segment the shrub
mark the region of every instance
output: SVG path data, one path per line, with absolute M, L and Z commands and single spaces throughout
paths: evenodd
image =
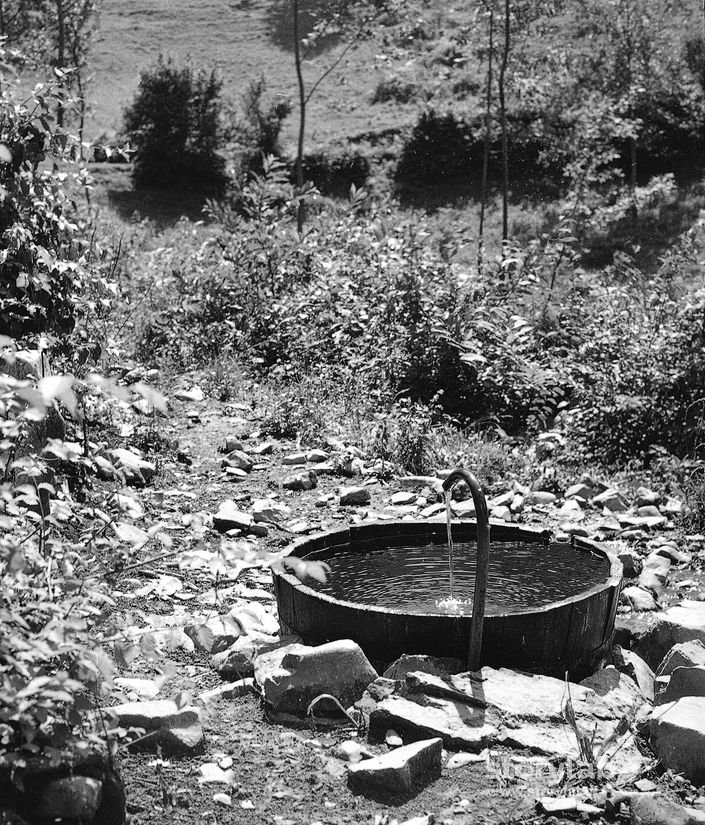
M 399 180 L 439 181 L 453 176 L 467 174 L 473 167 L 473 138 L 468 125 L 450 112 L 440 115 L 431 109 L 422 113 L 402 149 L 396 169 L 395 176 Z
M 133 178 L 136 186 L 163 188 L 188 187 L 201 191 L 216 191 L 223 187 L 225 162 L 219 153 L 224 141 L 224 131 L 221 119 L 222 101 L 221 97 L 222 81 L 213 71 L 196 70 L 189 64 L 179 67 L 161 55 L 155 65 L 141 73 L 139 88 L 132 105 L 124 111 L 124 132 L 136 152 L 134 161 Z
M 420 88 L 418 83 L 404 80 L 397 76 L 393 76 L 379 82 L 376 87 L 371 102 L 373 104 L 391 102 L 405 104 L 410 102 L 418 97 L 420 93 Z
M 314 184 L 322 194 L 346 197 L 349 193 L 352 185 L 359 189 L 366 183 L 370 173 L 369 161 L 365 156 L 358 153 L 346 153 L 331 156 L 325 153 L 309 154 L 304 157 L 304 178 Z
M 69 138 L 64 134 L 53 134 L 48 130 L 49 102 L 53 86 L 37 89 L 24 100 L 15 99 L 12 88 L 3 83 L 0 93 L 0 189 L 2 196 L 0 207 L 0 245 L 2 252 L 0 267 L 0 333 L 16 337 L 41 332 L 65 333 L 73 329 L 78 304 L 81 300 L 82 275 L 81 256 L 83 251 L 75 209 L 64 185 L 70 175 L 50 169 L 46 159 L 70 155 Z M 87 179 L 78 175 L 79 188 Z

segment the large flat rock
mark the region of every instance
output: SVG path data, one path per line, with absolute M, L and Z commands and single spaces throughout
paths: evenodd
M 653 624 L 638 640 L 633 648 L 653 669 L 657 668 L 666 654 L 674 645 L 697 640 L 705 644 L 705 602 L 690 600 L 683 600 L 682 602 L 655 616 L 656 620 Z
M 594 755 L 606 772 L 625 778 L 639 772 L 643 762 L 631 732 L 619 733 L 618 726 L 624 714 L 634 707 L 638 713 L 646 703 L 635 682 L 612 667 L 598 673 L 591 684 L 568 684 L 559 679 L 485 667 L 480 672 L 443 675 L 418 672 L 408 674 L 406 681 L 396 692 L 383 698 L 370 713 L 370 737 L 381 739 L 388 727 L 398 731 L 406 742 L 437 735 L 448 749 L 475 752 L 493 744 L 500 744 L 551 757 L 580 757 L 575 730 L 567 721 L 566 708 L 570 704 L 578 728 L 589 736 L 594 733 Z
M 398 794 L 409 795 L 425 784 L 441 776 L 441 768 L 442 742 L 440 738 L 427 739 L 398 748 L 380 756 L 364 760 L 348 767 L 348 784 L 354 792 L 377 794 Z
M 705 784 L 705 697 L 688 696 L 655 709 L 650 724 L 651 743 L 656 754 L 664 766 L 682 774 L 696 785 Z

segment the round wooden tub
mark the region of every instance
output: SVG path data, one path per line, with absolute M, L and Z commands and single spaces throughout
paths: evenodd
M 375 666 L 385 666 L 404 653 L 467 659 L 471 621 L 470 616 L 417 613 L 338 599 L 307 586 L 287 570 L 287 555 L 310 560 L 331 561 L 339 550 L 364 554 L 372 548 L 442 544 L 447 540 L 445 522 L 384 521 L 330 531 L 296 541 L 273 574 L 275 590 L 282 627 L 300 635 L 306 643 L 317 644 L 344 638 L 355 639 Z M 598 580 L 584 583 L 585 589 L 571 597 L 532 609 L 495 613 L 485 616 L 480 663 L 495 667 L 506 667 L 561 677 L 568 672 L 573 679 L 581 678 L 595 670 L 610 649 L 622 577 L 622 563 L 597 543 L 577 537 L 571 545 L 572 552 L 598 554 L 604 557 L 603 576 Z M 532 543 L 545 548 L 549 539 L 548 532 L 492 523 L 491 541 Z M 478 534 L 475 522 L 463 521 L 452 524 L 454 542 L 473 542 Z

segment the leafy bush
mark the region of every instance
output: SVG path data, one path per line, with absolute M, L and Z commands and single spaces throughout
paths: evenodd
M 225 139 L 222 116 L 222 80 L 212 71 L 196 70 L 189 64 L 180 67 L 161 55 L 155 65 L 141 73 L 139 87 L 132 105 L 124 111 L 124 133 L 135 150 L 133 177 L 136 186 L 161 188 L 190 187 L 199 191 L 218 191 L 224 184 L 225 161 L 220 153 Z
M 291 105 L 288 99 L 276 99 L 265 106 L 264 99 L 266 83 L 263 77 L 248 84 L 241 103 L 242 115 L 238 122 L 235 139 L 243 156 L 240 165 L 239 178 L 244 180 L 251 171 L 263 172 L 262 159 L 266 157 L 278 157 L 282 154 L 279 138 L 284 119 L 291 113 Z
M 370 165 L 368 160 L 364 155 L 357 153 L 348 153 L 338 154 L 318 153 L 306 155 L 303 161 L 305 179 L 309 181 L 323 194 L 345 197 L 349 194 L 351 187 L 360 188 L 366 183 L 370 173 Z
M 417 82 L 404 80 L 398 76 L 394 75 L 379 82 L 376 87 L 371 100 L 371 104 L 394 102 L 404 104 L 411 102 L 420 96 L 421 90 Z
M 0 328 L 5 335 L 19 336 L 35 332 L 67 332 L 73 328 L 81 286 L 80 247 L 76 214 L 64 185 L 69 175 L 50 170 L 44 162 L 51 156 L 57 158 L 68 149 L 68 136 L 49 132 L 45 127 L 49 113 L 47 106 L 51 90 L 38 88 L 23 101 L 16 100 L 8 84 L 3 84 L 0 93 L 0 184 L 3 194 L 0 210 L 0 243 L 3 251 L 0 260 Z
M 441 115 L 431 109 L 421 114 L 409 137 L 405 142 L 397 164 L 395 175 L 398 180 L 438 181 L 455 176 L 467 174 L 477 165 L 477 158 L 473 158 L 473 137 L 469 126 L 450 112 Z

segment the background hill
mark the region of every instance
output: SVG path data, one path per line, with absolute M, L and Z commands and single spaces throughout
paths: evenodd
M 227 94 L 236 102 L 249 82 L 263 75 L 267 83 L 267 96 L 296 99 L 296 89 L 289 3 L 269 0 L 206 0 L 196 3 L 181 0 L 104 0 L 90 61 L 94 78 L 88 94 L 92 108 L 88 133 L 94 137 L 119 130 L 123 108 L 131 102 L 139 82 L 140 71 L 154 63 L 160 52 L 181 60 L 190 55 L 195 65 L 220 70 Z M 413 119 L 415 113 L 392 103 L 371 105 L 370 101 L 382 74 L 375 60 L 375 43 L 359 44 L 349 52 L 339 69 L 322 84 L 310 106 L 309 144 L 313 146 L 362 132 L 380 131 Z M 307 61 L 306 73 L 314 81 L 342 46 L 332 43 L 331 48 Z M 283 136 L 285 144 L 293 140 L 294 120 L 291 116 L 285 124 Z

